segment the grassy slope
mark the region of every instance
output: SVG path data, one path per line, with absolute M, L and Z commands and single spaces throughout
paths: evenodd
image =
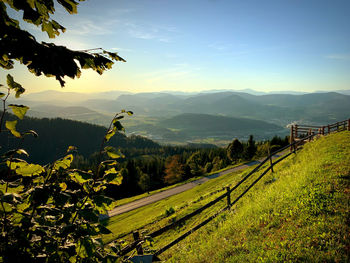
M 269 175 L 256 185 L 248 196 L 244 197 L 232 211 L 222 215 L 202 230 L 195 233 L 161 256 L 171 262 L 337 262 L 349 262 L 349 252 L 350 244 L 349 237 L 350 227 L 349 216 L 350 184 L 350 132 L 342 132 L 321 138 L 304 146 L 303 150 L 277 165 L 275 173 Z
M 203 177 L 210 176 L 210 175 L 225 171 L 232 168 L 245 164 L 246 163 L 245 162 L 241 162 L 233 165 L 230 165 L 222 169 L 218 170 L 205 174 L 202 176 L 194 177 L 182 182 L 178 183 L 159 189 L 148 192 L 150 193 L 145 193 L 138 195 L 126 198 L 121 199 L 116 201 L 116 207 L 121 206 L 143 198 L 151 196 L 154 194 L 165 191 L 184 184 L 197 180 Z M 254 161 L 253 159 L 252 161 L 246 162 L 247 163 Z
M 252 167 L 244 171 L 240 171 L 218 177 L 184 192 L 167 198 L 157 202 L 111 218 L 106 222 L 109 229 L 114 233 L 109 235 L 105 236 L 104 241 L 107 242 L 131 232 L 137 229 L 143 229 L 150 232 L 168 224 L 170 221 L 183 216 L 202 206 L 224 192 L 223 187 L 236 183 Z M 156 247 L 160 246 L 173 238 L 170 234 L 169 239 L 162 236 L 160 243 L 158 241 Z M 165 213 L 168 208 L 175 208 L 175 213 L 170 216 L 166 216 Z M 178 230 L 176 234 L 183 232 L 191 226 L 190 224 L 186 224 L 183 229 Z M 202 213 L 201 216 L 205 217 L 207 213 Z M 196 218 L 196 220 L 201 220 L 200 218 Z M 226 200 L 221 203 L 225 204 Z M 220 202 L 217 206 L 221 206 Z M 209 213 L 210 209 L 206 212 Z M 129 199 L 124 201 L 130 201 Z M 217 209 L 217 207 L 212 209 Z

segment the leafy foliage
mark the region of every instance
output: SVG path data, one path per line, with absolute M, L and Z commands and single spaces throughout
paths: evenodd
M 101 224 L 100 217 L 114 207 L 113 199 L 105 195 L 104 190 L 110 185 L 120 185 L 122 181 L 122 175 L 114 166 L 118 163 L 114 160 L 107 160 L 100 162 L 98 169 L 95 173 L 78 169 L 70 168 L 74 157 L 74 153 L 77 149 L 73 146 L 69 146 L 66 155 L 52 163 L 44 166 L 31 163 L 16 157 L 20 155 L 29 156 L 26 150 L 19 148 L 13 149 L 1 155 L 0 207 L 0 225 L 2 232 L 0 239 L 0 250 L 1 260 L 5 262 L 109 262 L 117 260 L 118 245 L 114 245 L 108 248 L 104 247 L 101 236 L 111 232 Z M 6 128 L 15 136 L 23 139 L 26 134 L 38 135 L 32 130 L 20 134 L 16 129 L 17 119 L 13 121 L 6 121 Z M 108 156 L 114 159 L 123 155 L 111 147 L 105 147 Z M 111 125 L 116 122 L 125 111 L 121 111 L 113 118 Z M 23 118 L 27 109 L 16 113 L 18 118 Z M 100 145 L 102 150 L 106 140 L 107 132 Z M 13 109 L 17 110 L 16 105 L 8 105 Z M 123 126 L 119 123 L 118 130 L 123 130 Z M 2 99 L 5 106 L 6 99 Z
M 237 139 L 236 138 L 233 142 L 228 145 L 227 150 L 227 155 L 230 160 L 234 161 L 238 160 L 241 156 L 243 152 L 243 146 L 241 142 Z
M 3 108 L 0 117 L 0 133 L 8 132 L 20 140 L 13 149 L 0 154 L 0 225 L 1 229 L 0 242 L 0 261 L 5 262 L 111 262 L 119 258 L 116 254 L 120 247 L 116 244 L 107 248 L 103 246 L 101 236 L 110 232 L 100 223 L 100 215 L 105 213 L 114 206 L 113 199 L 104 195 L 104 191 L 109 184 L 119 185 L 122 181 L 121 175 L 113 166 L 117 163 L 113 160 L 100 162 L 95 172 L 71 168 L 76 148 L 70 145 L 65 156 L 47 165 L 34 164 L 18 158 L 17 155 L 28 156 L 28 152 L 20 147 L 27 134 L 38 138 L 37 132 L 30 130 L 22 132 L 17 131 L 18 120 L 6 120 L 5 125 L 6 131 L 2 128 L 7 111 L 6 102 L 11 92 L 15 92 L 15 97 L 19 98 L 26 90 L 8 74 L 7 79 L 7 87 L 1 86 L 8 91 L 0 93 Z M 82 69 L 92 69 L 100 74 L 111 67 L 114 61 L 126 61 L 115 53 L 106 51 L 101 48 L 81 51 L 74 51 L 62 46 L 44 42 L 40 43 L 28 32 L 21 29 L 19 22 L 9 16 L 8 8 L 23 14 L 23 21 L 38 26 L 52 38 L 65 31 L 64 27 L 51 18 L 58 4 L 71 14 L 76 13 L 78 3 L 84 0 L 66 0 L 48 1 L 30 0 L 26 1 L 12 0 L 0 0 L 0 65 L 4 70 L 13 69 L 15 60 L 25 65 L 30 72 L 38 76 L 43 74 L 48 77 L 54 76 L 64 87 L 64 77 L 79 77 Z M 23 119 L 29 107 L 23 105 L 11 104 L 7 105 L 19 119 Z M 116 132 L 124 129 L 118 120 L 122 114 L 117 113 L 110 124 L 117 123 Z M 102 139 L 100 158 L 101 160 L 103 147 L 108 133 Z M 108 150 L 109 156 L 116 158 L 117 151 Z M 133 114 L 124 110 L 120 113 Z M 118 152 L 118 158 L 123 155 Z
M 38 42 L 33 35 L 28 32 L 21 29 L 18 21 L 10 17 L 7 10 L 8 7 L 17 12 L 23 11 L 23 20 L 28 23 L 41 27 L 42 31 L 47 33 L 50 38 L 54 38 L 66 29 L 50 17 L 55 11 L 55 6 L 60 5 L 71 14 L 77 13 L 77 7 L 80 1 L 66 0 L 48 1 L 37 1 L 39 0 L 24 1 L 2 0 L 0 3 L 0 66 L 5 69 L 13 69 L 15 60 L 22 64 L 26 65 L 29 71 L 37 76 L 44 74 L 46 76 L 54 76 L 60 83 L 63 87 L 65 83 L 63 77 L 67 76 L 71 78 L 79 77 L 81 74 L 81 69 L 92 69 L 100 74 L 112 67 L 113 61 L 126 61 L 115 53 L 106 51 L 101 48 L 81 51 L 74 51 L 62 46 L 58 46 L 52 43 Z M 25 90 L 13 82 L 8 83 L 9 87 L 15 87 L 16 91 L 16 97 Z
M 251 135 L 250 134 L 249 139 L 247 143 L 247 146 L 245 148 L 245 154 L 244 152 L 245 158 L 249 159 L 253 158 L 253 157 L 255 154 L 257 150 L 257 145 L 256 147 L 255 142 L 253 138 L 253 135 Z
M 184 165 L 180 163 L 180 156 L 178 155 L 174 155 L 176 156 L 172 156 L 166 164 L 165 166 L 165 170 L 166 176 L 164 177 L 164 181 L 169 184 L 172 184 L 178 182 L 182 180 L 185 173 L 184 169 Z

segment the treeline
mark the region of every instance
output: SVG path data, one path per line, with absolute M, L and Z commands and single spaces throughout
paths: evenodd
M 196 176 L 200 176 L 208 172 L 221 169 L 232 163 L 227 156 L 226 149 L 222 148 L 200 148 L 169 146 L 164 146 L 156 149 L 152 148 L 137 149 L 131 148 L 120 150 L 125 154 L 125 158 L 119 159 L 115 169 L 121 171 L 123 178 L 121 186 L 114 186 L 107 191 L 110 196 L 118 199 L 161 188 L 168 185 L 183 181 Z M 80 155 L 75 156 L 72 167 L 87 170 L 96 170 L 98 162 L 99 154 L 95 153 L 87 159 Z
M 126 136 L 118 132 L 107 144 L 119 149 L 126 157 L 119 159 L 115 169 L 121 172 L 123 179 L 122 185 L 110 187 L 107 191 L 110 196 L 116 198 L 122 198 L 153 190 L 222 169 L 232 164 L 267 155 L 269 147 L 273 151 L 288 144 L 288 137 L 282 138 L 276 136 L 269 141 L 263 142 L 255 142 L 252 135 L 246 143 L 235 139 L 225 148 L 219 148 L 213 145 L 203 144 L 194 144 L 186 146 L 162 146 L 142 136 Z M 100 158 L 99 149 L 107 128 L 101 126 L 75 121 L 58 118 L 52 119 L 45 118 L 41 119 L 28 117 L 18 122 L 16 129 L 21 132 L 33 130 L 40 135 L 36 138 L 30 135 L 20 140 L 14 138 L 9 134 L 3 131 L 0 136 L 1 153 L 16 148 L 22 148 L 27 150 L 29 154 L 27 161 L 40 164 L 48 164 L 66 155 L 66 151 L 69 146 L 77 146 L 77 151 L 72 166 L 79 169 L 96 171 Z M 15 119 L 10 114 L 6 119 Z
M 265 156 L 268 154 L 269 148 L 271 152 L 289 144 L 289 137 L 282 138 L 275 136 L 271 140 L 263 142 L 255 142 L 252 135 L 247 142 L 241 142 L 236 139 L 225 148 L 200 148 L 172 146 L 161 146 L 157 148 L 145 148 L 139 149 L 133 148 L 121 149 L 125 153 L 126 157 L 117 161 L 116 170 L 119 170 L 123 178 L 122 185 L 110 187 L 107 190 L 107 194 L 116 199 L 132 196 L 157 189 L 208 173 L 217 171 L 230 165 Z M 98 153 L 96 153 L 87 158 L 77 155 L 73 163 L 73 167 L 93 170 L 96 169 Z
M 51 119 L 45 118 L 35 118 L 26 117 L 18 123 L 16 129 L 20 132 L 24 132 L 29 130 L 33 130 L 38 134 L 38 138 L 29 135 L 20 140 L 17 139 L 8 132 L 4 132 L 0 133 L 0 141 L 1 151 L 5 152 L 14 148 L 22 148 L 28 150 L 29 156 L 28 161 L 40 164 L 45 164 L 50 163 L 65 155 L 66 151 L 69 146 L 77 146 L 80 155 L 87 157 L 98 151 L 107 129 L 105 127 L 82 122 L 58 118 Z M 121 133 L 118 133 L 106 144 L 117 148 L 132 149 L 150 149 L 159 148 L 160 145 L 149 139 L 139 136 L 130 136 L 128 137 Z M 5 118 L 7 120 L 16 120 L 13 115 L 8 114 Z

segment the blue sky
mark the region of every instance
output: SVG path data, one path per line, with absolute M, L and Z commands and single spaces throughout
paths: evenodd
M 49 41 L 75 49 L 83 49 L 101 47 L 111 51 L 117 51 L 128 63 L 116 63 L 113 69 L 100 76 L 92 71 L 84 71 L 79 80 L 67 80 L 66 91 L 92 92 L 110 90 L 124 90 L 136 92 L 159 91 L 171 90 L 176 91 L 196 91 L 216 89 L 253 89 L 263 91 L 281 91 L 285 90 L 304 91 L 350 89 L 350 29 L 350 1 L 346 0 L 243 0 L 134 0 L 108 0 L 100 1 L 88 0 L 80 4 L 77 15 L 68 15 L 59 7 L 54 17 L 67 28 L 67 32 L 53 40 L 48 38 L 39 30 L 30 26 L 25 26 L 38 40 Z M 56 80 L 43 77 L 38 78 L 33 76 L 22 66 L 18 65 L 13 73 L 17 80 L 30 92 L 48 89 L 61 89 Z M 0 76 L 5 76 L 3 70 Z

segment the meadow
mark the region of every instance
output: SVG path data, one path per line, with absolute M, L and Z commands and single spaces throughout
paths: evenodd
M 252 190 L 229 211 L 223 213 L 206 226 L 191 235 L 174 247 L 160 255 L 161 259 L 171 262 L 238 262 L 242 261 L 257 262 L 320 262 L 329 261 L 344 262 L 348 261 L 349 225 L 346 220 L 349 214 L 349 205 L 350 143 L 350 133 L 346 131 L 322 137 L 303 146 L 303 149 L 276 165 L 273 173 L 269 172 Z M 209 181 L 190 190 L 155 203 L 109 219 L 108 228 L 114 233 L 105 237 L 105 243 L 117 238 L 127 242 L 131 241 L 130 233 L 137 228 L 143 236 L 178 219 L 211 201 L 225 191 L 225 186 L 233 185 L 255 167 L 244 170 L 225 175 Z M 144 244 L 145 253 L 152 253 L 176 238 L 226 205 L 225 199 L 179 226 Z M 257 177 L 252 178 L 232 194 L 231 200 L 242 192 L 245 186 Z

